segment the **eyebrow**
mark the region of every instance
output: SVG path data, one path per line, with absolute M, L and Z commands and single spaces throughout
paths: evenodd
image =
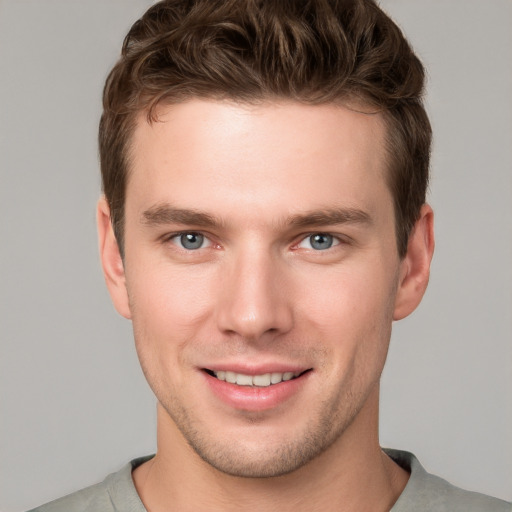
M 335 209 L 316 210 L 302 214 L 289 217 L 288 222 L 291 226 L 299 228 L 329 225 L 352 224 L 364 224 L 369 225 L 372 223 L 372 219 L 368 213 L 362 210 L 354 208 L 333 208 Z
M 157 226 L 169 224 L 173 224 L 195 225 L 199 227 L 210 228 L 217 227 L 223 223 L 218 220 L 209 214 L 192 209 L 187 209 L 177 208 L 167 204 L 160 204 L 152 207 L 142 213 L 142 217 L 143 223 L 149 226 Z
M 176 224 L 191 225 L 206 228 L 215 228 L 224 225 L 224 222 L 213 216 L 207 213 L 192 209 L 187 209 L 174 207 L 167 203 L 163 203 L 154 206 L 144 211 L 141 216 L 144 224 L 150 226 L 157 226 L 169 224 Z M 372 222 L 370 215 L 365 211 L 355 208 L 331 208 L 325 209 L 314 210 L 301 214 L 289 216 L 283 225 L 294 228 L 302 228 L 329 225 L 352 224 L 363 224 L 370 225 Z

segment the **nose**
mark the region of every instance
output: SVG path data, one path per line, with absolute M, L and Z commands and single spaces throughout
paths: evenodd
M 274 338 L 289 331 L 293 324 L 292 298 L 287 293 L 286 279 L 283 264 L 264 251 L 248 251 L 244 254 L 234 255 L 224 269 L 219 287 L 219 295 L 217 305 L 217 320 L 218 328 L 225 334 L 231 335 L 235 334 L 245 339 L 255 342 Z

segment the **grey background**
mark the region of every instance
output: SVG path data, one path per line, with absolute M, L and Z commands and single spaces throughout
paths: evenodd
M 136 361 L 129 323 L 116 315 L 105 290 L 97 256 L 94 211 L 99 191 L 96 137 L 101 88 L 107 72 L 116 59 L 124 33 L 151 2 L 142 0 L 0 0 L 0 351 L 0 510 L 18 512 L 99 480 L 131 458 L 154 451 L 155 403 Z M 431 202 L 436 210 L 437 244 L 430 287 L 419 311 L 395 326 L 389 360 L 384 374 L 381 429 L 382 445 L 413 450 L 427 468 L 462 486 L 512 500 L 512 30 L 512 2 L 508 0 L 386 0 L 381 3 L 403 28 L 430 71 L 428 105 L 435 132 Z

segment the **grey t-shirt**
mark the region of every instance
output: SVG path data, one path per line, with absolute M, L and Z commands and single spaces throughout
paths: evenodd
M 413 454 L 403 451 L 385 449 L 386 453 L 401 466 L 411 473 L 409 480 L 404 490 L 390 512 L 512 512 L 512 504 L 501 500 L 477 493 L 466 491 L 454 486 L 442 479 L 426 472 Z M 146 512 L 134 486 L 131 474 L 132 470 L 153 456 L 148 456 L 133 460 L 119 471 L 110 475 L 102 482 L 34 509 L 29 512 Z

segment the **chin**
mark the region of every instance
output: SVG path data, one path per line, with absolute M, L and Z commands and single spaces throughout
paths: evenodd
M 171 414 L 168 410 L 169 416 L 188 444 L 202 461 L 224 474 L 242 478 L 267 478 L 283 476 L 298 470 L 305 466 L 324 452 L 342 435 L 351 420 L 339 421 L 335 415 L 324 415 L 324 420 L 312 421 L 302 426 L 275 426 L 265 425 L 265 418 L 254 417 L 246 425 L 231 429 L 208 428 L 203 424 L 190 418 L 188 411 L 181 410 L 178 412 L 175 407 Z

